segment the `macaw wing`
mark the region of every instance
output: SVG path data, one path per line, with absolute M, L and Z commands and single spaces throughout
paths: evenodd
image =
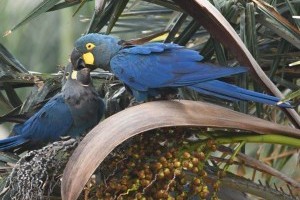
M 111 59 L 110 65 L 112 70 L 119 79 L 129 86 L 140 91 L 147 91 L 148 88 L 177 87 L 193 85 L 198 83 L 245 72 L 248 70 L 243 67 L 234 67 L 236 68 L 216 66 L 211 64 L 199 62 L 204 58 L 197 52 L 172 43 L 167 44 L 159 43 L 149 43 L 149 44 L 123 49 Z
M 24 135 L 24 137 L 28 137 L 34 143 L 35 141 L 39 142 L 43 141 L 44 142 L 48 142 L 58 140 L 60 136 L 64 136 L 72 126 L 73 122 L 72 116 L 67 104 L 66 105 L 63 98 L 61 95 L 57 95 L 47 102 L 35 115 L 34 115 L 28 120 L 25 123 L 14 126 L 14 131 L 16 135 Z

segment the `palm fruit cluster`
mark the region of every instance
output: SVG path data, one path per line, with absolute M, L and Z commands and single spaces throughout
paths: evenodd
M 210 192 L 207 183 L 207 173 L 204 168 L 206 162 L 211 152 L 216 151 L 216 146 L 212 140 L 205 140 L 205 143 L 200 140 L 194 141 L 197 137 L 188 131 L 180 128 L 166 128 L 149 132 L 135 137 L 118 148 L 107 157 L 88 184 L 84 192 L 85 196 L 97 197 L 99 199 L 186 199 L 194 196 L 198 199 L 205 199 L 209 196 L 214 197 L 218 188 L 218 184 L 214 182 Z

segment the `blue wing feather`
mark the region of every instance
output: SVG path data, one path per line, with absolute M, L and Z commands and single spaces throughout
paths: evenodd
M 188 87 L 190 88 L 204 94 L 211 95 L 221 98 L 233 101 L 244 100 L 252 101 L 271 105 L 277 105 L 277 104 L 280 100 L 279 98 L 265 94 L 245 89 L 236 86 L 231 84 L 216 80 L 212 80 L 214 81 L 209 81 L 200 83 Z M 290 103 L 285 103 L 279 106 L 286 107 L 291 107 Z
M 200 82 L 212 80 L 231 75 L 245 72 L 247 69 L 243 67 L 229 68 L 231 67 L 222 67 L 200 62 L 203 58 L 199 53 L 190 49 L 187 49 L 175 44 L 151 43 L 153 44 L 144 45 L 121 50 L 117 55 L 113 57 L 110 63 L 112 71 L 124 82 L 131 88 L 141 91 L 146 91 L 150 88 L 169 87 L 176 87 L 187 86 L 199 83 Z
M 61 95 L 57 95 L 47 102 L 39 111 L 23 124 L 16 125 L 13 131 L 18 135 L 22 136 L 27 139 L 30 139 L 30 142 L 34 143 L 36 140 L 40 142 L 42 141 L 47 142 L 58 140 L 62 136 L 67 135 L 68 131 L 72 126 L 73 121 L 71 113 L 69 108 L 67 104 L 66 105 L 63 98 Z
M 18 147 L 28 142 L 29 140 L 23 137 L 21 136 L 23 135 L 16 135 L 18 136 L 14 136 L 1 140 L 0 141 L 0 151 L 4 151 L 14 148 Z
M 72 126 L 73 120 L 68 106 L 64 103 L 64 99 L 61 95 L 57 95 L 48 102 L 35 114 L 25 122 L 22 124 L 15 125 L 13 131 L 16 135 L 2 140 L 0 140 L 0 150 L 3 151 L 15 148 L 20 146 L 24 144 L 35 145 L 41 145 L 42 143 L 46 143 L 57 140 L 62 136 L 68 133 L 68 131 Z
M 131 54 L 148 55 L 152 53 L 157 53 L 162 52 L 166 50 L 173 49 L 178 49 L 183 48 L 183 47 L 173 43 L 149 43 L 147 44 L 141 45 L 123 49 L 122 52 Z
M 113 57 L 110 63 L 112 70 L 118 78 L 131 88 L 137 100 L 142 101 L 149 95 L 150 89 L 166 87 L 179 87 L 188 86 L 188 87 L 204 94 L 211 95 L 232 101 L 243 100 L 253 101 L 273 105 L 275 105 L 280 99 L 276 97 L 248 90 L 216 80 L 215 79 L 246 72 L 248 70 L 243 67 L 233 67 L 235 68 L 216 66 L 211 64 L 200 62 L 203 58 L 199 53 L 193 50 L 184 48 L 176 44 L 150 43 L 147 44 L 121 50 L 117 55 Z M 288 103 L 286 104 L 281 104 L 282 107 L 288 107 L 292 106 Z

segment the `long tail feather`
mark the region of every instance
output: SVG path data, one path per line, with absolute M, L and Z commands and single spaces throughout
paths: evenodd
M 20 135 L 16 135 L 18 136 L 14 136 L 1 140 L 0 141 L 0 151 L 5 151 L 9 150 L 14 149 L 28 142 L 29 141 L 22 136 Z
M 277 103 L 281 100 L 279 98 L 265 94 L 245 89 L 220 81 L 216 80 L 212 80 L 214 81 L 209 81 L 190 86 L 188 87 L 190 88 L 201 93 L 208 95 L 210 95 L 229 100 L 233 101 L 237 101 L 241 100 L 246 101 L 252 101 L 260 103 L 272 105 L 276 105 L 280 107 L 292 107 L 288 102 L 286 103 L 279 104 Z

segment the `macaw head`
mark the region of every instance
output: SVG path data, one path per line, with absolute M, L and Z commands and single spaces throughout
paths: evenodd
M 82 59 L 80 57 L 77 62 L 77 69 L 74 69 L 74 68 L 71 62 L 66 66 L 65 71 L 65 73 L 62 80 L 62 84 L 65 85 L 66 82 L 76 82 L 80 84 L 81 85 L 86 86 L 90 85 L 92 81 L 90 75 L 90 73 L 91 69 L 86 67 Z
M 84 63 L 86 67 L 88 67 L 92 70 L 99 67 L 105 70 L 109 70 L 109 63 L 112 57 L 120 50 L 121 46 L 119 43 L 120 40 L 112 36 L 104 35 L 96 33 L 91 33 L 93 34 L 88 34 L 81 37 L 75 42 L 74 48 L 71 55 L 71 61 L 76 70 L 78 66 L 80 66 L 78 62 L 81 62 L 80 57 Z
M 80 83 L 85 86 L 89 86 L 87 85 L 91 84 L 91 80 L 90 71 L 92 71 L 88 68 L 83 68 L 79 70 L 73 70 L 71 76 L 72 79 L 76 80 Z

